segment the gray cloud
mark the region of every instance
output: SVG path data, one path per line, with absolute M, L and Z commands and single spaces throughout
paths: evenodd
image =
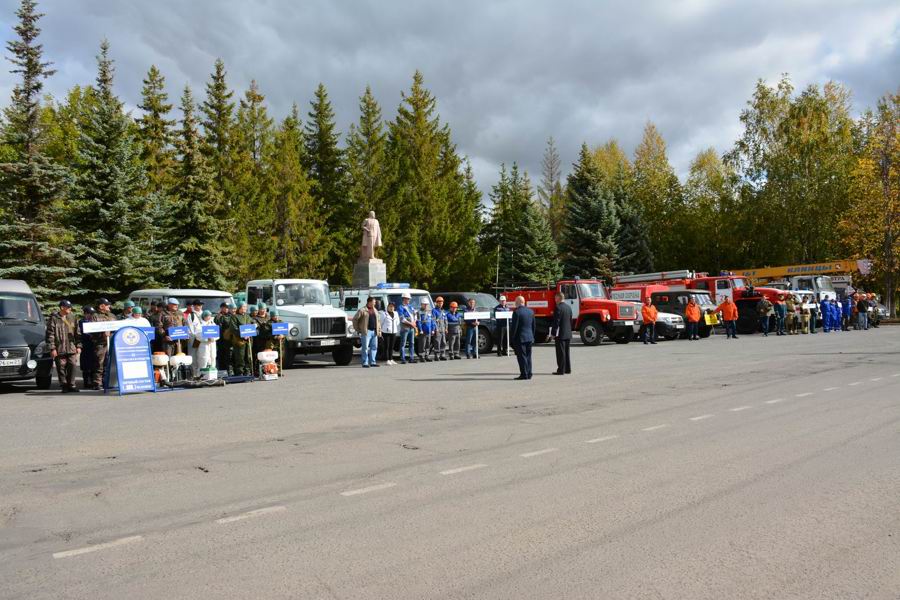
M 318 81 L 327 84 L 343 132 L 357 116 L 357 98 L 369 83 L 390 119 L 415 69 L 423 70 L 427 86 L 437 95 L 440 117 L 451 125 L 460 151 L 471 157 L 482 189 L 488 190 L 501 162 L 518 162 L 539 180 L 540 161 L 547 136 L 555 136 L 566 167 L 574 160 L 582 140 L 595 145 L 615 136 L 629 152 L 639 141 L 644 124 L 652 119 L 665 136 L 676 171 L 684 174 L 692 157 L 707 146 L 726 151 L 740 131 L 738 116 L 759 77 L 771 81 L 788 71 L 798 88 L 836 78 L 852 88 L 857 111 L 900 84 L 900 5 L 889 0 L 854 2 L 831 0 L 713 2 L 700 0 L 623 3 L 593 1 L 534 2 L 458 0 L 454 2 L 357 2 L 266 0 L 154 0 L 43 0 L 43 43 L 59 71 L 46 88 L 59 97 L 74 84 L 92 82 L 99 39 L 109 38 L 117 65 L 117 90 L 130 107 L 138 102 L 142 78 L 150 64 L 157 64 L 166 77 L 173 100 L 186 83 L 200 96 L 216 56 L 225 59 L 231 85 L 240 91 L 256 78 L 275 116 L 282 117 L 296 101 L 304 113 Z M 8 40 L 18 0 L 0 0 L 0 28 Z M 14 80 L 8 73 L 1 73 L 0 94 L 7 98 Z

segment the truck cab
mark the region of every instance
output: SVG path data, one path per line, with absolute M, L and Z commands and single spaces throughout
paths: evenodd
M 342 366 L 350 364 L 353 354 L 353 345 L 348 333 L 346 313 L 332 305 L 327 281 L 308 279 L 261 279 L 248 282 L 246 288 L 246 301 L 252 305 L 261 302 L 277 309 L 281 320 L 289 324 L 289 333 L 285 340 L 285 364 L 292 364 L 297 355 L 323 354 L 331 353 L 335 363 Z

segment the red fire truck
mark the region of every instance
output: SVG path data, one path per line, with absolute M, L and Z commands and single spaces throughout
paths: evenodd
M 774 302 L 784 292 L 773 288 L 753 287 L 747 279 L 729 274 L 711 276 L 706 273 L 699 273 L 688 270 L 678 270 L 680 271 L 658 272 L 615 277 L 615 289 L 633 289 L 653 285 L 662 285 L 674 290 L 693 289 L 707 291 L 716 304 L 721 303 L 727 295 L 737 304 L 739 315 L 736 329 L 742 334 L 756 333 L 758 326 L 758 319 L 756 313 L 756 304 L 763 296 Z
M 579 332 L 583 343 L 592 346 L 599 344 L 603 335 L 615 342 L 621 344 L 629 343 L 640 326 L 640 314 L 634 303 L 611 300 L 603 282 L 595 279 L 562 280 L 550 285 L 542 286 L 536 285 L 514 286 L 503 289 L 503 293 L 512 301 L 517 295 L 524 297 L 527 306 L 535 312 L 537 333 L 537 339 L 539 343 L 546 341 L 556 301 L 555 294 L 560 291 L 563 295 L 566 303 L 572 307 L 573 325 Z

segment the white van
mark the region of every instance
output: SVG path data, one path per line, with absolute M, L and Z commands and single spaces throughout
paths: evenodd
M 224 303 L 234 307 L 234 300 L 231 293 L 219 290 L 201 289 L 183 289 L 162 288 L 158 289 L 147 289 L 137 290 L 129 294 L 129 299 L 142 309 L 146 315 L 152 301 L 166 303 L 169 298 L 175 298 L 179 303 L 180 309 L 185 309 L 192 300 L 197 299 L 204 301 L 204 309 L 214 313 L 218 312 L 220 305 Z

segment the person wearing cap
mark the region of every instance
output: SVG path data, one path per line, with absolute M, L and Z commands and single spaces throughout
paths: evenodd
M 199 341 L 199 347 L 193 364 L 195 377 L 199 376 L 201 371 L 210 367 L 216 367 L 217 363 L 217 344 L 218 338 L 204 338 L 202 335 L 202 327 L 216 325 L 212 313 L 208 310 L 203 310 L 198 321 L 199 324 L 196 330 L 192 327 L 191 332 L 192 338 Z
M 146 317 L 152 328 L 157 329 L 159 325 L 159 320 L 161 315 L 160 302 L 156 300 L 152 300 L 149 305 L 148 312 Z M 159 336 L 155 336 L 153 341 L 151 343 L 152 352 L 163 352 L 163 341 Z
M 228 331 L 228 326 L 231 316 L 231 306 L 226 302 L 222 302 L 219 307 L 219 311 L 214 318 L 214 323 L 220 327 L 220 336 L 217 342 L 217 368 L 221 371 L 230 373 L 230 367 L 232 348 L 229 335 L 226 335 Z
M 446 312 L 444 309 L 444 301 L 443 297 L 439 296 L 435 299 L 435 307 L 432 311 L 432 317 L 434 324 L 434 331 L 431 344 L 433 355 L 435 361 L 446 361 L 447 357 L 445 356 L 447 348 L 447 325 Z
M 461 333 L 463 321 L 463 317 L 462 313 L 458 312 L 458 302 L 452 301 L 449 306 L 449 310 L 445 315 L 447 322 L 448 359 L 453 360 L 461 360 L 460 351 Z
M 467 359 L 480 358 L 478 350 L 478 336 L 480 320 L 470 320 L 464 322 L 466 327 L 465 353 Z M 476 302 L 474 298 L 469 298 L 464 312 L 476 312 Z
M 268 342 L 265 348 L 267 350 L 276 350 L 282 359 L 279 363 L 279 369 L 278 374 L 282 375 L 281 367 L 284 351 L 283 343 L 285 336 L 280 334 L 276 335 L 272 334 L 272 324 L 281 322 L 278 310 L 273 308 L 268 311 L 269 315 L 269 319 L 267 325 Z
M 415 363 L 416 311 L 410 304 L 412 295 L 408 292 L 403 292 L 401 296 L 402 300 L 401 306 L 398 309 L 398 314 L 400 318 L 400 364 Z
M 88 389 L 93 385 L 94 375 L 96 368 L 96 360 L 94 350 L 94 343 L 91 334 L 84 334 L 83 323 L 90 322 L 95 310 L 92 306 L 84 305 L 82 308 L 83 317 L 78 321 L 78 329 L 81 345 L 81 349 L 79 367 L 81 371 L 84 389 Z
M 181 344 L 181 340 L 173 340 L 169 335 L 169 329 L 173 327 L 182 327 L 186 325 L 184 317 L 182 313 L 179 309 L 179 304 L 177 298 L 171 297 L 166 301 L 167 307 L 160 315 L 156 329 L 156 337 L 162 340 L 162 350 L 169 356 L 182 353 L 183 349 Z
M 57 372 L 57 376 L 63 393 L 80 392 L 75 383 L 75 362 L 82 349 L 79 337 L 78 324 L 72 312 L 72 303 L 67 300 L 61 300 L 59 304 L 59 310 L 51 315 L 46 328 L 45 337 L 46 345 L 55 364 Z
M 418 360 L 424 362 L 432 362 L 431 353 L 431 344 L 435 326 L 429 302 L 427 298 L 422 298 L 420 308 L 416 315 L 417 325 L 417 352 Z
M 497 341 L 497 356 L 504 356 L 508 351 L 509 340 L 508 331 L 509 320 L 505 319 L 495 319 L 495 334 Z M 499 303 L 495 308 L 495 314 L 499 312 L 508 313 L 512 310 L 507 304 L 507 299 L 503 294 L 499 298 Z
M 131 318 L 135 304 L 132 300 L 128 300 L 124 302 L 123 307 L 124 307 L 122 312 L 121 319 L 127 319 Z
M 259 366 L 257 356 L 258 353 L 266 350 L 271 349 L 272 343 L 271 327 L 267 304 L 261 303 L 257 304 L 257 312 L 253 320 L 257 326 L 258 335 L 251 340 L 252 354 L 255 372 L 257 372 Z
M 93 373 L 93 380 L 90 389 L 99 390 L 102 388 L 109 346 L 109 340 L 111 333 L 107 331 L 91 334 L 94 345 L 94 353 L 96 365 L 96 369 Z M 91 322 L 105 322 L 118 320 L 110 311 L 111 303 L 107 298 L 100 298 L 97 303 L 97 309 L 91 318 Z
M 241 325 L 255 324 L 247 312 L 247 304 L 241 301 L 236 304 L 236 309 L 228 320 L 228 329 L 230 341 L 232 348 L 231 364 L 233 374 L 237 376 L 247 376 L 252 375 L 253 363 L 251 353 L 252 346 L 246 338 L 242 338 L 240 334 L 240 329 Z

